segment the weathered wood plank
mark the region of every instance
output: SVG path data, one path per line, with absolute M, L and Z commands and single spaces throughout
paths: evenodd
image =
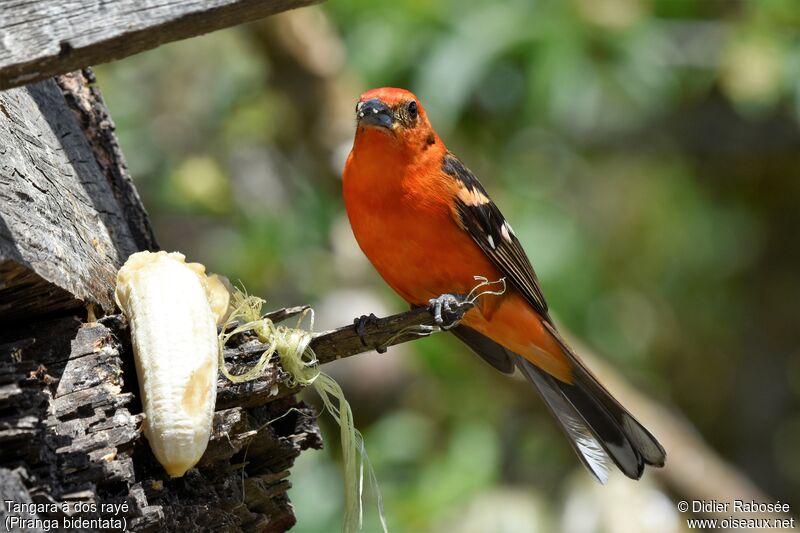
M 99 96 L 82 73 L 75 73 L 21 88 L 0 92 L 0 320 L 17 319 L 80 306 L 84 302 L 96 303 L 109 312 L 114 308 L 113 293 L 116 271 L 131 253 L 156 246 L 143 207 L 131 183 L 113 134 L 113 125 Z
M 121 58 L 156 47 L 165 43 L 198 35 L 261 18 L 283 11 L 319 2 L 321 0 L 61 0 L 56 2 L 45 0 L 3 0 L 0 12 L 0 90 L 23 85 L 55 75 Z

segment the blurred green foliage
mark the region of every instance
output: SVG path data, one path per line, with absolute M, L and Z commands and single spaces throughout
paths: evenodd
M 349 256 L 338 178 L 352 132 L 342 135 L 323 129 L 338 119 L 332 101 L 351 109 L 360 92 L 374 86 L 404 86 L 417 93 L 443 139 L 483 181 L 514 226 L 532 258 L 557 319 L 666 404 L 679 407 L 717 450 L 778 499 L 800 505 L 800 346 L 797 329 L 800 179 L 800 9 L 793 0 L 746 1 L 610 0 L 531 1 L 449 0 L 445 1 L 329 0 L 315 14 L 329 22 L 323 56 L 333 39 L 344 51 L 344 62 L 326 72 L 308 72 L 293 62 L 292 41 L 273 38 L 276 28 L 290 25 L 287 16 L 174 44 L 96 69 L 128 161 L 164 249 L 177 249 L 267 297 L 271 307 L 321 302 L 342 286 L 367 291 L 403 309 L 374 273 Z M 520 491 L 533 510 L 551 507 L 578 463 L 532 392 L 493 373 L 450 339 L 442 336 L 413 343 L 375 387 L 354 361 L 341 376 L 382 486 L 389 521 L 395 531 L 457 530 L 454 514 L 505 487 Z M 292 475 L 299 531 L 335 531 L 341 517 L 335 438 L 326 452 L 304 454 Z M 342 325 L 368 309 L 342 309 L 336 319 Z M 555 513 L 529 525 L 547 532 Z M 376 527 L 374 512 L 368 512 L 368 532 Z

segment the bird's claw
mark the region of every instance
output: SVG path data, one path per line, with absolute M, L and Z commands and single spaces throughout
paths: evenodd
M 463 307 L 467 301 L 463 295 L 445 294 L 438 297 L 430 299 L 428 305 L 429 309 L 433 315 L 437 325 L 443 330 L 447 330 L 451 329 L 459 324 L 467 309 Z
M 363 315 L 355 319 L 354 322 L 356 332 L 363 346 L 368 347 L 365 337 L 366 333 L 366 326 L 369 324 L 375 325 L 379 319 L 373 312 L 368 315 Z M 374 349 L 379 353 L 385 353 L 388 349 L 383 346 L 376 346 Z

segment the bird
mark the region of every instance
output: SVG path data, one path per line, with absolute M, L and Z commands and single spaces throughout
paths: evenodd
M 473 307 L 458 317 L 450 332 L 501 373 L 511 374 L 518 370 L 538 392 L 580 460 L 601 483 L 606 483 L 613 464 L 630 479 L 640 479 L 646 466 L 662 467 L 667 454 L 658 440 L 623 407 L 599 381 L 562 337 L 553 321 L 533 267 L 513 229 L 477 178 L 445 145 L 432 126 L 425 110 L 416 95 L 405 89 L 386 87 L 369 90 L 357 99 L 355 138 L 343 170 L 342 189 L 346 212 L 357 243 L 382 278 L 402 298 L 413 307 L 431 307 L 439 323 L 469 295 L 479 279 L 503 281 L 503 293 L 478 298 Z

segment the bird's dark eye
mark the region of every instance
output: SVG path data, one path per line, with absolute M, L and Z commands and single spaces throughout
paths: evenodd
M 417 118 L 418 114 L 418 107 L 416 101 L 412 101 L 407 104 L 407 111 L 410 119 L 414 120 Z

